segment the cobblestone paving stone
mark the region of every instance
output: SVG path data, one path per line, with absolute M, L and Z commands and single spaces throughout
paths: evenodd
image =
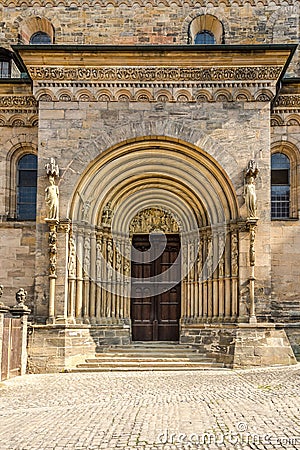
M 67 373 L 43 375 L 27 375 L 0 383 L 0 450 L 60 450 L 67 449 L 86 450 L 119 449 L 123 450 L 224 449 L 300 449 L 300 404 L 299 400 L 300 382 L 300 365 L 288 367 L 239 371 L 221 370 L 175 372 L 87 373 Z

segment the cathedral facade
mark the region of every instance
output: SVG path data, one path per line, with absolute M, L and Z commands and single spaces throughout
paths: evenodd
M 3 301 L 12 304 L 15 292 L 22 287 L 27 291 L 27 304 L 31 310 L 31 328 L 28 347 L 30 366 L 33 371 L 46 372 L 71 367 L 84 356 L 109 346 L 127 346 L 134 342 L 164 341 L 192 345 L 231 368 L 295 363 L 300 353 L 300 229 L 299 225 L 300 115 L 299 4 L 292 1 L 194 1 L 154 2 L 141 0 L 117 1 L 4 0 L 1 5 L 0 64 L 0 199 L 1 283 L 4 287 Z

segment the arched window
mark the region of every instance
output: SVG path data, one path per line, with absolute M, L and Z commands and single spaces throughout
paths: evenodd
M 40 31 L 38 31 L 31 36 L 30 40 L 30 44 L 36 45 L 37 44 L 50 44 L 52 43 L 51 38 L 47 33 Z
M 285 154 L 281 153 L 274 153 L 271 158 L 271 219 L 285 219 L 290 217 L 290 160 Z
M 216 40 L 212 32 L 208 31 L 202 31 L 198 33 L 197 34 L 195 38 L 195 44 L 215 44 L 216 42 Z
M 33 154 L 26 154 L 19 159 L 17 167 L 17 219 L 22 220 L 35 220 L 36 216 L 36 204 L 37 182 L 37 156 Z
M 51 22 L 45 17 L 38 16 L 32 17 L 20 22 L 19 35 L 20 40 L 20 44 L 24 44 L 26 45 L 30 44 L 34 45 L 41 44 L 53 44 L 55 41 L 55 31 L 53 26 Z
M 224 44 L 224 28 L 222 22 L 216 17 L 212 15 L 208 14 L 204 14 L 194 18 L 189 25 L 189 37 L 188 39 L 189 43 L 200 44 Z

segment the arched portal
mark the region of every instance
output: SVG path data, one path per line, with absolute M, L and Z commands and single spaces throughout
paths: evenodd
M 239 312 L 238 297 L 238 208 L 235 194 L 230 181 L 222 168 L 205 151 L 185 142 L 165 137 L 145 137 L 122 143 L 107 150 L 88 166 L 75 189 L 69 209 L 69 216 L 72 223 L 69 242 L 69 298 L 68 315 L 79 323 L 127 325 L 131 323 L 130 299 L 144 296 L 143 289 L 133 292 L 134 282 L 140 283 L 140 277 L 136 278 L 132 272 L 133 247 L 132 242 L 133 236 L 152 233 L 177 234 L 180 240 L 180 253 L 174 261 L 180 261 L 180 269 L 173 281 L 172 267 L 159 273 L 142 276 L 145 283 L 151 283 L 152 295 L 159 295 L 173 288 L 169 283 L 180 284 L 180 323 L 193 323 L 219 321 L 236 321 Z M 151 255 L 154 246 L 145 250 Z

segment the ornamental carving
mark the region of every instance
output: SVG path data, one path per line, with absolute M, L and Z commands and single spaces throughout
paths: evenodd
M 204 7 L 208 6 L 218 7 L 220 3 L 219 0 L 164 0 L 164 5 L 169 7 L 175 4 L 180 7 L 186 7 L 186 6 L 199 8 L 199 6 Z M 126 4 L 126 6 L 131 7 L 137 5 L 137 0 L 126 0 L 126 2 L 118 0 L 86 0 L 85 2 L 90 7 L 101 5 L 103 7 L 111 6 L 118 7 L 122 4 Z M 32 0 L 2 0 L 3 6 L 28 7 L 32 7 L 34 2 L 35 6 L 45 6 L 45 0 L 36 0 L 33 2 Z M 59 6 L 63 3 L 65 7 L 75 6 L 78 7 L 82 7 L 82 0 L 64 0 L 63 2 L 60 0 L 47 0 L 47 5 L 52 7 Z M 144 7 L 148 5 L 157 6 L 157 0 L 139 0 L 138 3 L 139 7 Z M 228 7 L 234 5 L 240 6 L 242 1 L 234 0 L 224 0 L 224 4 Z M 244 0 L 242 4 L 249 4 L 253 6 L 262 4 L 258 0 Z M 294 4 L 294 0 L 287 0 L 286 3 L 292 6 Z M 279 0 L 275 0 L 274 3 L 278 6 L 282 6 Z
M 150 208 L 142 211 L 137 214 L 132 220 L 130 224 L 130 233 L 149 233 L 155 231 L 163 232 L 168 233 L 178 233 L 180 230 L 179 220 L 175 219 L 174 215 L 170 212 L 157 208 Z
M 101 225 L 105 227 L 110 227 L 113 215 L 113 211 L 111 208 L 111 202 L 108 202 L 103 209 L 101 220 Z
M 57 235 L 56 228 L 55 224 L 49 224 L 49 228 L 50 228 L 48 239 L 49 253 L 49 276 L 51 277 L 55 277 L 56 275 L 57 252 Z
M 76 276 L 76 250 L 75 239 L 73 235 L 70 235 L 69 240 L 69 249 L 68 268 L 68 273 L 70 278 L 75 278 Z
M 296 108 L 300 107 L 300 95 L 280 95 L 277 99 L 275 103 L 275 107 L 289 107 Z
M 237 232 L 233 232 L 231 236 L 231 266 L 232 276 L 235 277 L 238 275 L 238 258 L 239 254 L 238 243 L 238 236 Z
M 8 108 L 6 107 L 14 108 L 27 107 L 25 108 L 32 107 L 37 107 L 37 103 L 36 99 L 32 96 L 0 96 L 0 107 L 3 108 Z
M 165 67 L 113 67 L 107 68 L 97 67 L 93 68 L 87 67 L 29 67 L 30 76 L 35 80 L 50 80 L 69 81 L 80 80 L 84 81 L 127 82 L 161 82 L 178 81 L 182 82 L 189 81 L 227 81 L 264 80 L 277 80 L 281 72 L 282 68 L 278 66 L 272 66 L 268 67 L 262 66 L 256 67 L 233 67 L 225 68 L 221 67 L 203 68 L 187 67 L 189 68 Z
M 256 231 L 255 226 L 250 226 L 250 241 L 249 252 L 250 266 L 254 266 L 255 264 L 255 241 Z

